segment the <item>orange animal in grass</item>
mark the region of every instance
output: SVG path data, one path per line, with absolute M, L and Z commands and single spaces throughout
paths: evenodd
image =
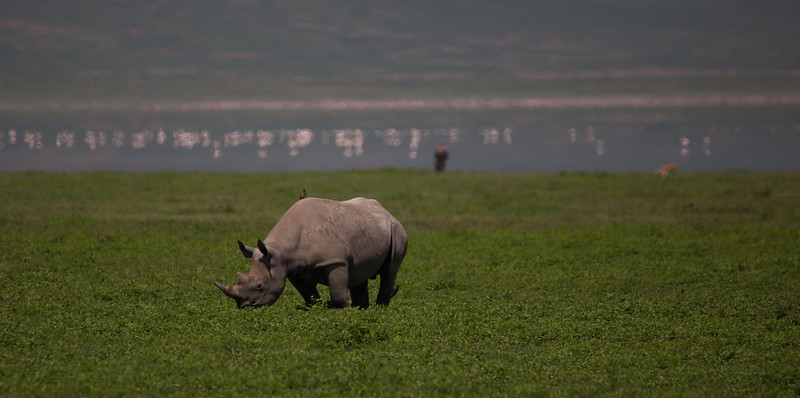
M 662 166 L 656 170 L 654 174 L 660 177 L 665 178 L 669 176 L 677 174 L 679 168 L 676 163 L 669 163 Z

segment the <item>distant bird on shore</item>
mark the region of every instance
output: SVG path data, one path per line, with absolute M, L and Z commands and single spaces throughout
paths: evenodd
M 300 200 L 305 199 L 307 195 L 306 190 L 307 189 L 303 188 L 301 193 L 299 197 Z

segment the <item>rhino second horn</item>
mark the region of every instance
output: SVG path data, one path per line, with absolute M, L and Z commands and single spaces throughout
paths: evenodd
M 230 298 L 237 299 L 237 297 L 233 292 L 231 287 L 223 285 L 216 281 L 214 281 L 214 285 L 217 287 Z

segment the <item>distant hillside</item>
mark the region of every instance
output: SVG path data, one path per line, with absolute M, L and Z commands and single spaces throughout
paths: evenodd
M 340 1 L 266 1 L 244 0 L 212 1 L 6 0 L 0 18 L 0 93 L 26 85 L 73 84 L 192 82 L 252 79 L 295 79 L 426 80 L 485 77 L 520 78 L 542 73 L 611 70 L 668 69 L 691 70 L 783 70 L 800 68 L 800 3 L 795 0 L 749 1 L 562 0 L 558 1 L 413 0 L 397 2 L 364 0 Z

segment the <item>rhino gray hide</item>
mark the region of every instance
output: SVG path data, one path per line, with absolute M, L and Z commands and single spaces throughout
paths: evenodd
M 407 249 L 407 235 L 401 223 L 373 199 L 357 198 L 342 202 L 309 197 L 295 203 L 280 219 L 263 242 L 259 240 L 255 248 L 246 246 L 239 240 L 239 248 L 246 258 L 253 258 L 249 274 L 237 273 L 238 284 L 230 287 L 214 282 L 226 295 L 236 300 L 238 307 L 272 305 L 282 293 L 287 278 L 303 297 L 308 306 L 319 300 L 316 284 L 329 285 L 332 307 L 349 307 L 348 288 L 355 306 L 365 308 L 369 306 L 368 291 L 368 279 L 380 276 L 380 285 L 376 303 L 387 306 L 396 291 L 394 287 L 396 276 Z

